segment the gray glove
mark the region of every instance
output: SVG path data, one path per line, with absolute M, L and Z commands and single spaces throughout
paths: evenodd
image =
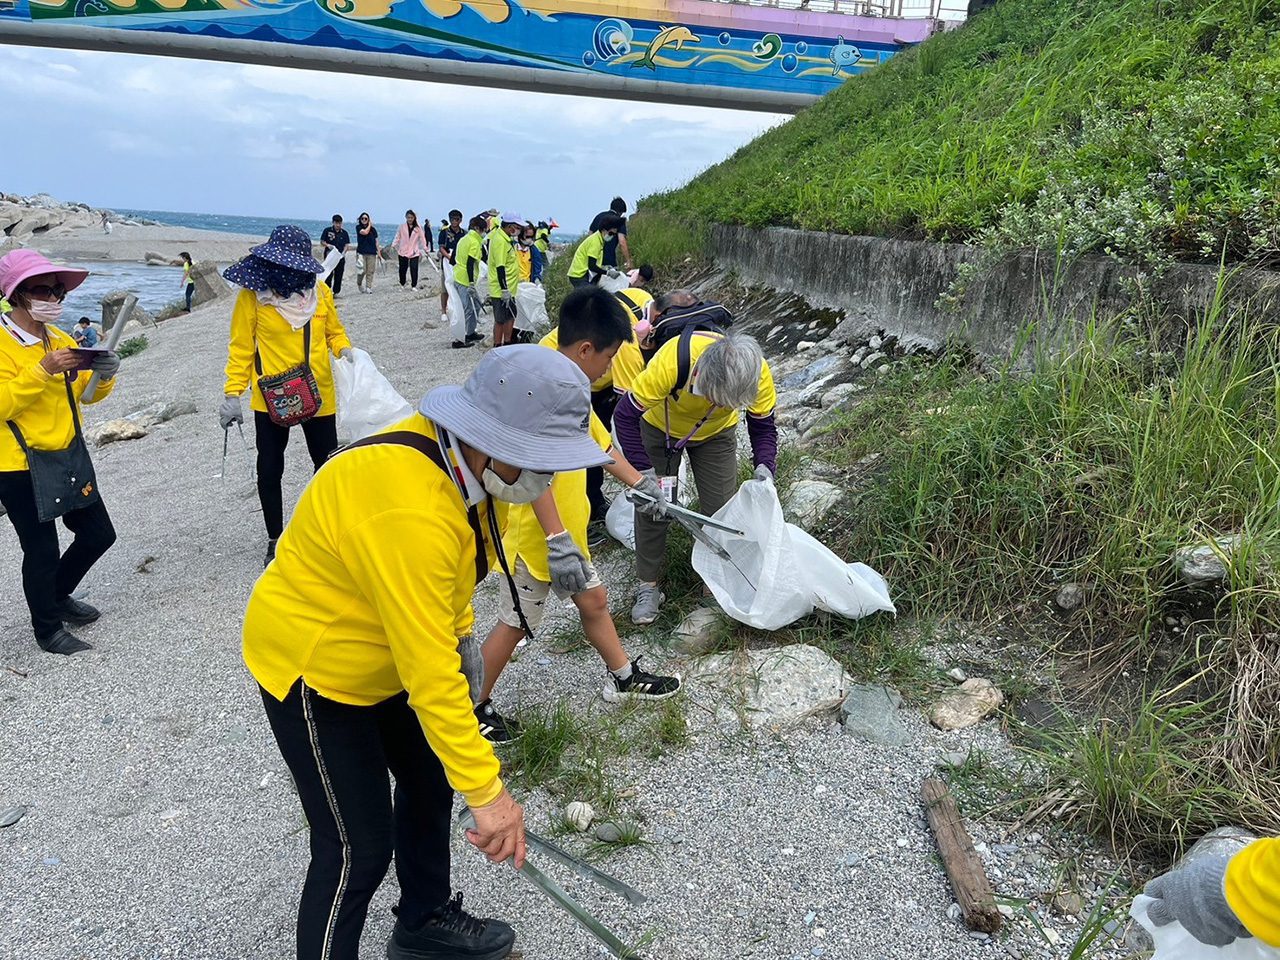
M 353 363 L 354 363 L 354 356 L 351 347 L 344 347 L 339 352 L 338 359 Z
M 509 306 L 512 301 L 512 295 L 510 290 L 504 289 L 501 294 L 501 298 L 504 304 Z
M 611 279 L 616 279 L 620 276 L 620 272 L 614 267 L 609 267 L 606 272 L 606 275 Z
M 654 521 L 662 521 L 668 518 L 669 503 L 656 478 L 656 471 L 650 469 L 642 472 L 641 478 L 626 494 L 627 500 L 633 504 L 635 511 Z M 652 498 L 652 501 L 634 497 L 632 493 L 640 493 Z
M 110 380 L 114 378 L 119 369 L 121 361 L 117 353 L 110 351 L 105 351 L 93 357 L 91 369 L 100 375 L 101 380 Z
M 471 295 L 474 297 L 479 308 L 483 309 L 486 299 L 482 292 L 480 285 L 478 283 L 469 289 L 471 289 Z
M 1184 866 L 1152 880 L 1144 887 L 1144 893 L 1156 900 L 1150 906 L 1148 916 L 1155 925 L 1162 926 L 1177 921 L 1199 942 L 1216 947 L 1226 946 L 1238 938 L 1246 938 L 1252 936 L 1236 916 L 1226 900 L 1224 889 L 1224 879 L 1230 856 L 1224 853 L 1196 858 Z
M 220 426 L 225 430 L 235 423 L 243 423 L 243 416 L 241 410 L 241 405 L 239 397 L 229 395 L 224 397 L 218 412 Z
M 484 673 L 484 664 L 480 644 L 472 633 L 457 638 L 457 647 L 461 660 L 461 671 L 468 681 L 470 697 L 474 705 L 479 702 L 483 685 Z
M 552 585 L 559 596 L 571 596 L 581 592 L 585 589 L 590 577 L 587 561 L 566 530 L 548 539 L 548 566 Z
M 773 482 L 775 478 L 772 470 L 766 465 L 761 464 L 755 467 L 753 475 L 753 480 Z

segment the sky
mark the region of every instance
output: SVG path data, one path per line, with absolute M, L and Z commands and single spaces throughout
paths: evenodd
M 131 55 L 0 46 L 0 90 L 23 92 L 5 101 L 6 144 L 0 151 L 0 192 L 27 195 L 40 192 L 101 207 L 320 219 L 367 210 L 382 222 L 396 222 L 408 206 L 437 219 L 454 205 L 469 213 L 495 205 L 530 219 L 555 217 L 565 229 L 580 229 L 618 193 L 633 206 L 638 197 L 678 185 L 786 117 L 771 114 L 532 93 L 269 67 Z

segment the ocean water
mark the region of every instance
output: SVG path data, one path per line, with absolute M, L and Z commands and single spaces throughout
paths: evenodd
M 61 325 L 68 329 L 82 316 L 88 316 L 95 324 L 101 321 L 101 298 L 110 292 L 126 288 L 138 296 L 140 306 L 153 314 L 183 296 L 182 268 L 132 263 L 95 261 L 70 264 L 90 271 L 89 276 L 80 286 L 70 292 L 64 302 L 64 320 Z

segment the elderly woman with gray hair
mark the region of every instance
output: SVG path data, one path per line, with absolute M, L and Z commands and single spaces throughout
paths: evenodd
M 674 479 L 683 455 L 688 455 L 703 513 L 714 514 L 737 490 L 737 447 L 735 434 L 741 411 L 745 411 L 757 478 L 772 478 L 776 468 L 777 432 L 774 420 L 776 394 L 772 375 L 757 340 L 744 334 L 696 330 L 688 339 L 687 374 L 682 378 L 680 355 L 681 337 L 670 339 L 659 348 L 620 399 L 613 420 L 625 457 L 642 472 Z M 666 524 L 636 513 L 637 591 L 630 617 L 637 626 L 655 621 L 665 598 L 658 585 L 666 550 Z

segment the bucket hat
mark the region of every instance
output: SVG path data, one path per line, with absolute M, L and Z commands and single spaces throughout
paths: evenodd
M 437 387 L 424 396 L 419 407 L 420 412 L 471 446 L 502 463 L 539 472 L 570 471 L 608 464 L 613 461 L 590 436 L 590 383 L 577 365 L 558 352 L 536 344 L 508 345 L 486 353 L 464 385 Z
M 87 270 L 56 265 L 34 250 L 20 249 L 9 252 L 0 258 L 0 296 L 10 297 L 23 281 L 32 277 L 47 274 L 57 275 L 57 282 L 63 285 L 67 291 L 73 290 L 81 284 L 89 274 Z
M 273 229 L 266 243 L 253 247 L 250 252 L 255 256 L 278 265 L 301 271 L 316 273 L 323 273 L 323 265 L 312 256 L 312 242 L 308 233 L 299 227 L 292 225 L 280 225 Z

